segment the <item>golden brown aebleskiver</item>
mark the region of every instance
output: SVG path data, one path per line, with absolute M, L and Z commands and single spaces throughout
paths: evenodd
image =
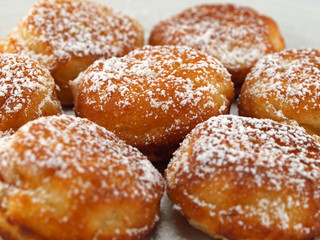
M 47 67 L 50 71 L 60 89 L 58 96 L 63 104 L 71 104 L 73 100 L 71 91 L 68 84 L 69 80 L 73 80 L 80 72 L 84 70 L 97 59 L 115 56 L 123 56 L 135 48 L 142 46 L 144 41 L 143 30 L 140 24 L 135 20 L 126 15 L 105 6 L 98 1 L 88 0 L 39 0 L 33 6 L 28 14 L 22 19 L 14 30 L 0 44 L 0 52 L 22 53 L 27 54 L 38 60 L 42 64 Z
M 167 159 L 188 132 L 199 123 L 213 116 L 228 113 L 230 105 L 233 100 L 234 90 L 230 75 L 218 60 L 206 54 L 188 47 L 176 46 L 147 46 L 133 51 L 121 58 L 114 58 L 103 61 L 97 61 L 84 72 L 72 83 L 75 97 L 75 112 L 77 116 L 88 118 L 116 134 L 120 138 L 139 149 L 152 160 L 162 160 Z
M 52 77 L 47 69 L 43 67 L 36 61 L 27 56 L 20 56 L 13 54 L 0 54 L 0 137 L 11 134 L 24 124 L 39 117 L 53 115 L 57 115 L 62 113 L 60 102 L 58 100 L 56 94 L 56 86 Z
M 143 239 L 152 229 L 159 218 L 159 204 L 164 188 L 163 178 L 142 153 L 118 139 L 115 135 L 101 127 L 87 120 L 65 115 L 37 119 L 21 127 L 13 136 L 1 139 L 0 150 L 0 184 L 1 188 L 0 201 L 1 205 L 0 216 L 0 236 L 4 239 L 16 240 L 53 239 L 67 240 L 76 239 L 80 240 L 99 239 Z
M 150 45 L 185 45 L 205 52 L 219 59 L 231 74 L 236 89 L 240 90 L 240 87 L 244 80 L 246 75 L 254 65 L 256 61 L 266 54 L 279 51 L 284 49 L 285 44 L 276 22 L 268 16 L 261 15 L 256 11 L 248 7 L 232 5 L 233 4 L 204 4 L 186 9 L 180 13 L 160 22 L 153 28 L 149 41 Z
M 320 233 L 320 145 L 301 128 L 297 128 L 266 119 L 258 119 L 228 115 L 211 118 L 207 121 L 198 125 L 185 139 L 171 161 L 166 171 L 167 191 L 175 206 L 188 220 L 190 224 L 217 239 L 248 240 L 266 240 L 319 239 Z
M 291 49 L 269 55 L 260 60 L 251 71 L 248 75 L 243 86 L 238 102 L 239 114 L 245 116 L 249 116 L 259 118 L 267 118 L 293 125 L 298 125 L 305 128 L 308 133 L 312 134 L 319 139 L 320 133 L 320 52 L 318 49 Z

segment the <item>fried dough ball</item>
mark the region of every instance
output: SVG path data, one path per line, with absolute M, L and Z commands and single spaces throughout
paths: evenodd
M 0 137 L 11 134 L 21 126 L 29 121 L 33 120 L 42 116 L 57 115 L 62 112 L 60 103 L 57 98 L 55 90 L 56 86 L 53 79 L 48 70 L 44 68 L 37 62 L 26 56 L 20 56 L 12 54 L 0 54 Z
M 301 128 L 297 128 L 266 119 L 257 119 L 228 115 L 213 117 L 207 121 L 198 125 L 186 138 L 176 152 L 166 171 L 167 191 L 169 196 L 175 204 L 175 208 L 181 211 L 188 220 L 190 224 L 217 239 L 248 240 L 270 240 L 315 239 L 320 236 L 320 145 Z
M 291 50 L 287 50 L 267 56 L 260 60 L 248 75 L 241 91 L 238 103 L 240 115 L 261 118 L 268 118 L 291 125 L 298 125 L 305 128 L 308 133 L 317 135 L 316 137 L 319 141 L 320 131 L 320 51 L 316 49 L 295 49 Z
M 39 0 L 33 6 L 27 16 L 22 19 L 18 25 L 0 45 L 0 51 L 4 52 L 19 53 L 27 54 L 38 60 L 42 64 L 47 67 L 50 71 L 60 89 L 58 96 L 63 104 L 71 104 L 73 100 L 71 92 L 69 88 L 68 81 L 76 78 L 79 73 L 84 70 L 96 60 L 102 58 L 109 58 L 113 56 L 122 56 L 134 49 L 143 45 L 144 39 L 142 27 L 137 21 L 125 15 L 105 6 L 97 1 L 87 0 Z
M 87 120 L 64 115 L 37 119 L 21 127 L 13 136 L 3 139 L 0 145 L 0 174 L 1 188 L 0 201 L 1 205 L 0 218 L 0 235 L 5 239 L 56 239 L 65 240 L 75 239 L 79 240 L 100 239 L 143 239 L 152 229 L 159 218 L 159 203 L 163 193 L 164 183 L 161 175 L 143 155 L 136 149 L 126 144 L 109 131 Z
M 160 22 L 153 28 L 149 41 L 150 45 L 186 45 L 205 52 L 212 56 L 218 58 L 231 74 L 236 89 L 240 88 L 246 76 L 257 60 L 266 54 L 278 51 L 284 49 L 285 44 L 277 25 L 270 17 L 264 16 L 252 9 L 247 7 L 237 6 L 230 4 L 213 4 L 209 5 L 201 5 L 189 8 L 179 14 L 175 15 L 168 19 Z
M 75 112 L 77 116 L 87 118 L 113 132 L 120 138 L 124 140 L 129 144 L 135 146 L 153 161 L 167 160 L 188 132 L 199 123 L 213 116 L 228 113 L 230 105 L 233 99 L 233 86 L 229 74 L 219 61 L 205 54 L 187 47 L 177 46 L 147 46 L 133 51 L 121 58 L 114 58 L 103 61 L 97 61 L 78 77 L 73 83 L 75 102 Z

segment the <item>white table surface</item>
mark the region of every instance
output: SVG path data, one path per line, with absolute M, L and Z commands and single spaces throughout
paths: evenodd
M 219 1 L 213 0 L 209 1 L 189 0 L 101 0 L 104 4 L 122 11 L 137 19 L 144 26 L 145 30 L 146 39 L 148 38 L 150 30 L 158 21 L 166 18 L 190 6 L 202 3 L 210 3 L 225 2 L 251 6 L 263 14 L 271 16 L 278 24 L 286 42 L 287 48 L 301 48 L 305 47 L 320 48 L 320 0 L 314 0 L 241 0 Z M 161 220 L 155 229 L 150 239 L 155 240 L 208 240 L 212 239 L 191 227 L 180 214 L 172 210 L 172 202 L 165 196 L 162 201 L 161 206 Z M 0 38 L 4 38 L 18 22 L 20 18 L 27 13 L 34 0 L 0 0 Z

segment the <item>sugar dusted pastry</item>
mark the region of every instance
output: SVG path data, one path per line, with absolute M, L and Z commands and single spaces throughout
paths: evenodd
M 189 131 L 199 123 L 206 120 L 212 116 L 228 113 L 230 105 L 233 100 L 234 89 L 229 74 L 220 62 L 206 54 L 188 47 L 176 46 L 147 46 L 135 50 L 123 57 L 97 61 L 84 72 L 72 83 L 75 99 L 75 111 L 78 116 L 90 119 L 114 133 L 120 138 L 139 149 L 152 160 L 163 160 L 168 158 Z
M 18 25 L 9 35 L 7 39 L 3 40 L 0 44 L 0 52 L 23 53 L 31 56 L 50 69 L 52 75 L 60 88 L 58 96 L 63 104 L 72 104 L 72 94 L 69 88 L 68 81 L 76 78 L 79 73 L 84 70 L 97 59 L 115 56 L 123 56 L 135 48 L 143 45 L 143 30 L 139 23 L 135 20 L 125 15 L 105 6 L 97 1 L 89 0 L 39 0 L 33 6 L 29 13 L 22 19 Z
M 240 115 L 249 116 L 259 118 L 267 118 L 293 125 L 298 125 L 305 128 L 311 134 L 315 134 L 319 140 L 320 133 L 320 51 L 316 49 L 292 49 L 269 55 L 260 60 L 251 71 L 248 75 L 242 89 L 238 103 Z
M 205 4 L 186 9 L 180 13 L 158 23 L 153 29 L 149 41 L 150 45 L 185 45 L 205 52 L 219 59 L 232 75 L 232 79 L 235 85 L 236 89 L 239 89 L 246 75 L 254 65 L 256 61 L 266 54 L 279 51 L 284 48 L 284 41 L 275 21 L 269 17 L 260 14 L 256 11 L 248 7 L 238 6 L 230 4 Z
M 0 200 L 1 205 L 0 218 L 0 236 L 5 240 L 15 240 L 54 239 L 67 240 L 74 239 L 81 240 L 144 239 L 159 219 L 159 203 L 162 196 L 164 186 L 162 176 L 138 150 L 126 144 L 110 132 L 87 120 L 64 115 L 37 119 L 21 127 L 13 136 L 0 140 L 0 185 L 1 189 Z
M 61 106 L 56 95 L 56 86 L 53 79 L 48 70 L 43 67 L 37 62 L 26 56 L 20 56 L 12 54 L 0 54 L 0 137 L 11 134 L 24 124 L 34 119 L 45 116 L 61 114 Z
M 320 145 L 309 135 L 301 129 L 266 119 L 257 119 L 228 115 L 211 118 L 207 121 L 198 125 L 185 139 L 171 161 L 166 171 L 167 191 L 175 206 L 186 217 L 190 224 L 216 239 L 243 240 L 266 240 L 319 239 L 320 232 Z

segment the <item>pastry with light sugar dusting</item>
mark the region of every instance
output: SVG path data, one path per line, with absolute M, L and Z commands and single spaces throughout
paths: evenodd
M 291 49 L 269 55 L 260 60 L 251 71 L 248 75 L 243 86 L 238 102 L 239 114 L 245 116 L 249 116 L 259 118 L 269 118 L 280 122 L 303 127 L 319 141 L 320 131 L 320 51 L 317 49 Z
M 257 61 L 266 54 L 276 52 L 284 49 L 285 44 L 277 25 L 274 20 L 267 16 L 261 15 L 256 11 L 248 7 L 238 6 L 230 4 L 205 4 L 186 9 L 180 13 L 160 22 L 153 28 L 149 41 L 150 45 L 186 45 L 205 52 L 212 56 L 218 58 L 231 74 L 236 89 L 239 91 L 246 75 Z
M 320 145 L 302 129 L 283 124 L 267 119 L 258 119 L 228 115 L 211 118 L 207 121 L 198 125 L 185 139 L 171 161 L 166 171 L 167 191 L 175 206 L 187 219 L 190 224 L 216 239 L 249 240 L 267 240 L 318 239 L 320 235 Z
M 57 115 L 62 113 L 60 102 L 58 100 L 56 94 L 56 86 L 52 77 L 47 69 L 43 67 L 37 62 L 26 56 L 20 56 L 13 54 L 0 54 L 0 137 L 12 134 L 20 127 L 29 121 L 44 116 Z
M 147 46 L 135 50 L 123 57 L 97 61 L 84 72 L 72 83 L 75 99 L 75 112 L 77 116 L 87 118 L 113 132 L 120 138 L 139 149 L 153 161 L 167 160 L 188 132 L 199 123 L 213 116 L 221 114 L 227 114 L 233 100 L 234 90 L 230 75 L 218 60 L 206 54 L 188 47 L 176 46 Z
M 140 24 L 135 20 L 126 15 L 105 6 L 98 1 L 90 0 L 39 0 L 33 6 L 28 14 L 22 19 L 14 30 L 0 44 L 0 52 L 23 53 L 31 56 L 36 59 L 50 70 L 52 75 L 60 89 L 58 96 L 63 104 L 71 104 L 73 100 L 71 92 L 69 88 L 68 81 L 76 78 L 79 73 L 84 70 L 96 60 L 102 58 L 109 58 L 115 56 L 122 56 L 134 49 L 143 45 L 144 41 L 143 30 Z
M 1 239 L 8 240 L 55 239 L 66 240 L 75 239 L 80 240 L 99 239 L 103 240 L 120 239 L 144 239 L 159 219 L 159 205 L 164 189 L 164 183 L 163 178 L 142 153 L 118 139 L 115 135 L 101 127 L 87 120 L 65 115 L 40 118 L 28 123 L 19 129 L 14 135 L 0 140 L 0 187 L 1 191 L 0 198 L 1 207 L 0 216 L 0 233 Z

